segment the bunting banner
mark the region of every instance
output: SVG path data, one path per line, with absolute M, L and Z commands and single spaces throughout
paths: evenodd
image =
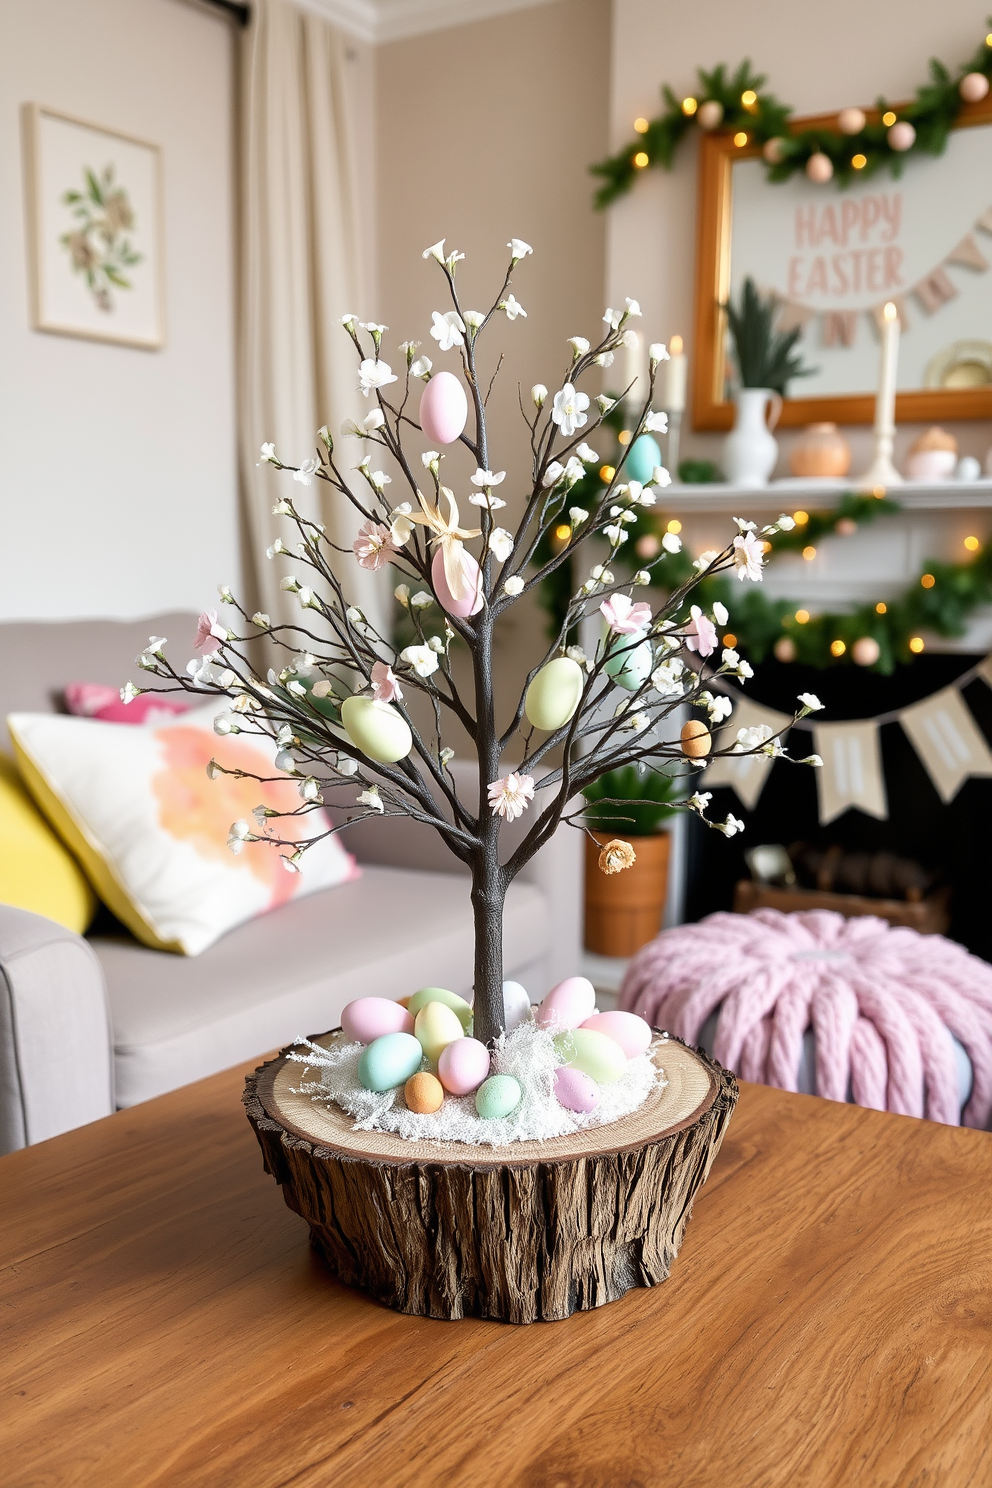
M 915 704 L 867 719 L 820 723 L 811 716 L 792 725 L 791 717 L 733 693 L 734 709 L 723 738 L 734 739 L 739 729 L 767 725 L 776 736 L 794 729 L 811 731 L 822 766 L 817 770 L 818 812 L 821 825 L 826 825 L 852 807 L 883 821 L 889 815 L 878 731 L 884 725 L 896 722 L 903 728 L 944 804 L 951 802 L 968 778 L 992 778 L 992 750 L 960 694 L 969 683 L 979 678 L 992 690 L 992 652 L 949 685 Z M 768 755 L 750 755 L 714 757 L 706 773 L 706 786 L 732 788 L 746 810 L 755 809 L 774 762 Z

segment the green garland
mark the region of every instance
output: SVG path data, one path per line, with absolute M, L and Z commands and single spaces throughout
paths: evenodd
M 898 111 L 898 118 L 912 123 L 916 137 L 909 150 L 894 150 L 887 134 L 893 120 L 870 122 L 858 133 L 850 136 L 828 128 L 790 133 L 788 123 L 792 110 L 763 89 L 765 76 L 752 73 L 750 61 L 744 61 L 729 78 L 723 63 L 709 72 L 698 68 L 698 96 L 680 101 L 666 83 L 661 90 L 666 107 L 634 140 L 615 155 L 589 168 L 604 180 L 593 200 L 600 210 L 629 190 L 641 169 L 653 165 L 671 169 L 678 144 L 697 123 L 700 108 L 707 103 L 717 103 L 722 110 L 721 128 L 748 135 L 748 142 L 763 146 L 776 139 L 776 158 L 768 163 L 768 179 L 778 183 L 803 170 L 812 154 L 823 153 L 830 159 L 838 186 L 845 187 L 852 179 L 869 177 L 886 164 L 897 178 L 907 157 L 914 154 L 940 155 L 963 105 L 958 86 L 965 75 L 978 72 L 992 79 L 992 30 L 969 60 L 953 75 L 938 59 L 930 59 L 931 81 L 918 89 L 915 100 Z M 877 104 L 880 116 L 891 110 L 889 104 L 880 97 Z

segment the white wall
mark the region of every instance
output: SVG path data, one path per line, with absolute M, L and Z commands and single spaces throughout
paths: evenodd
M 709 69 L 722 61 L 733 67 L 746 56 L 767 79 L 766 86 L 799 115 L 873 103 L 880 93 L 896 100 L 911 96 L 927 78 L 928 60 L 934 54 L 953 67 L 970 55 L 984 34 L 987 7 L 970 0 L 870 0 L 835 0 L 828 8 L 813 0 L 708 0 L 613 0 L 611 150 L 633 139 L 632 120 L 660 112 L 659 86 L 667 81 L 679 97 L 696 89 L 696 66 Z M 648 338 L 667 340 L 673 331 L 682 332 L 691 355 L 696 195 L 696 147 L 692 138 L 684 144 L 671 174 L 657 168 L 643 172 L 630 194 L 609 209 L 607 276 L 610 300 L 627 293 L 640 299 Z M 954 425 L 962 451 L 984 454 L 992 433 L 987 422 Z M 688 434 L 682 448 L 719 458 L 720 436 Z M 869 437 L 865 429 L 848 430 L 857 466 Z M 915 431 L 901 430 L 897 455 Z
M 0 0 L 0 469 L 0 618 L 133 616 L 209 602 L 218 582 L 239 579 L 234 425 L 232 39 L 229 23 L 178 0 Z M 29 100 L 160 143 L 164 167 L 167 345 L 153 352 L 62 337 L 30 330 L 20 107 Z

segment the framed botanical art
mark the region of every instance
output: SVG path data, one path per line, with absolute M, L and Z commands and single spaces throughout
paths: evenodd
M 161 154 L 159 146 L 29 103 L 23 108 L 29 236 L 32 322 L 37 330 L 151 349 L 163 347 L 165 337 Z
M 697 428 L 728 429 L 733 421 L 725 307 L 729 298 L 737 303 L 745 278 L 778 301 L 780 328 L 800 330 L 798 349 L 811 374 L 790 385 L 781 416 L 783 426 L 828 420 L 849 424 L 872 421 L 879 362 L 879 322 L 885 302 L 894 301 L 902 327 L 896 409 L 899 421 L 992 418 L 992 93 L 982 101 L 963 105 L 941 155 L 908 158 L 895 178 L 881 171 L 838 190 L 836 183 L 816 184 L 800 171 L 784 182 L 769 182 L 761 152 L 745 131 L 714 131 L 701 139 L 697 255 L 694 423 Z M 838 130 L 837 114 L 789 121 L 793 131 Z

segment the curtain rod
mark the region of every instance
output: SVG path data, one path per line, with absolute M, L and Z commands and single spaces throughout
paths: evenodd
M 236 20 L 240 26 L 244 27 L 249 23 L 251 16 L 250 5 L 243 3 L 238 3 L 238 0 L 201 0 L 201 2 L 213 8 L 218 9 L 226 13 Z

